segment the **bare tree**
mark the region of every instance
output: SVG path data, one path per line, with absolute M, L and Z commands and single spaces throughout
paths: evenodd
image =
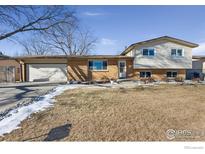
M 44 43 L 57 51 L 61 54 L 70 55 L 85 55 L 89 54 L 95 45 L 97 39 L 93 37 L 90 31 L 86 29 L 79 28 L 79 26 L 74 24 L 71 26 L 63 25 L 59 25 L 52 28 L 48 30 L 45 36 L 46 38 L 50 38 L 48 39 L 43 39 L 46 40 Z
M 65 24 L 67 25 L 72 24 L 75 19 L 73 12 L 71 12 L 66 8 L 68 7 L 60 6 L 0 6 L 0 28 L 1 26 L 0 35 L 0 40 L 6 39 L 11 37 L 17 34 L 25 32 L 44 32 L 49 29 L 60 24 Z
M 90 31 L 80 28 L 79 23 L 73 12 L 68 9 L 68 7 L 60 6 L 0 6 L 0 40 L 2 40 L 10 38 L 14 38 L 17 34 L 21 34 L 28 33 L 27 37 L 20 37 L 24 40 L 18 39 L 14 39 L 23 46 L 25 50 L 25 54 L 34 55 L 40 55 L 51 54 L 55 53 L 69 55 L 79 55 L 88 54 L 94 46 L 96 39 L 93 38 Z
M 30 40 L 20 42 L 21 46 L 22 45 L 24 49 L 23 55 L 48 55 L 57 54 L 57 53 L 53 51 L 50 47 L 43 43 L 42 44 L 41 38 L 37 38 L 36 37 L 29 39 Z

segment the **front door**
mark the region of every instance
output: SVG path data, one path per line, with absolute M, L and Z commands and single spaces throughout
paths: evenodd
M 121 79 L 126 78 L 126 61 L 120 61 L 118 62 L 118 66 L 119 78 Z

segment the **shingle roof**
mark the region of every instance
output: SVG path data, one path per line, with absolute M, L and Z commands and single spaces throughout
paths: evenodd
M 71 58 L 133 58 L 131 57 L 120 55 L 73 55 L 75 56 L 67 55 L 69 56 L 63 55 L 34 55 L 32 56 L 27 56 L 15 57 L 15 59 L 33 59 L 38 58 L 51 59 L 60 58 L 64 59 Z
M 123 55 L 127 53 L 135 47 L 135 46 L 144 44 L 160 40 L 166 40 L 177 43 L 182 44 L 186 46 L 192 47 L 193 48 L 198 47 L 198 44 L 197 44 L 183 40 L 168 36 L 164 36 L 160 37 L 152 39 L 139 42 L 132 44 L 121 53 L 121 55 Z

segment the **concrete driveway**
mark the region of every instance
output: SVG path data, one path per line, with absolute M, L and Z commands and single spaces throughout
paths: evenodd
M 35 98 L 42 95 L 46 94 L 46 93 L 54 88 L 59 85 L 59 83 L 55 83 L 39 82 L 30 83 L 32 82 L 28 83 L 1 83 L 0 86 L 0 113 L 2 113 L 11 108 L 15 107 L 16 105 L 28 103 L 32 101 Z

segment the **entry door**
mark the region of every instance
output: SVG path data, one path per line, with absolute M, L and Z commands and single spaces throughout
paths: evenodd
M 122 78 L 126 78 L 126 61 L 119 61 L 118 64 L 119 78 L 121 79 Z

